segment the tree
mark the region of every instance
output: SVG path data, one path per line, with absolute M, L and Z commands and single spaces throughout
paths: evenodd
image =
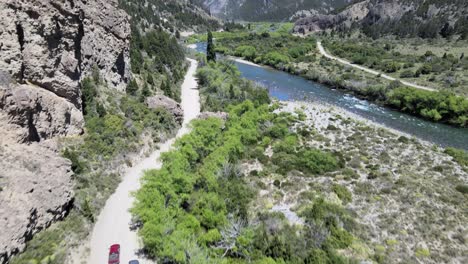
M 168 77 L 164 83 L 163 82 L 162 88 L 164 95 L 168 97 L 172 97 L 173 96 L 172 92 L 171 85 L 169 78 Z
M 137 82 L 133 79 L 132 79 L 127 86 L 126 91 L 126 93 L 130 95 L 135 96 L 137 91 L 138 91 L 139 88 Z
M 154 85 L 154 81 L 153 77 L 151 73 L 149 73 L 147 79 L 147 83 L 151 85 Z
M 440 34 L 442 37 L 447 39 L 448 38 L 454 34 L 454 29 L 447 21 L 444 26 L 440 32 Z
M 216 55 L 214 47 L 212 31 L 208 31 L 207 42 L 207 60 L 210 61 L 216 61 Z
M 233 84 L 231 84 L 230 87 L 229 92 L 231 100 L 232 99 L 236 98 L 235 97 L 235 93 Z

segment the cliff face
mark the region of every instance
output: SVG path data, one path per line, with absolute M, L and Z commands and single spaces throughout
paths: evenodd
M 24 248 L 25 242 L 38 232 L 64 216 L 72 203 L 73 193 L 72 174 L 69 161 L 60 157 L 54 138 L 82 134 L 84 125 L 80 86 L 80 81 L 85 77 L 97 71 L 111 89 L 124 90 L 130 77 L 129 50 L 130 29 L 129 18 L 126 13 L 118 9 L 116 0 L 0 0 L 0 160 L 0 225 L 2 229 L 0 236 L 0 263 Z
M 338 14 L 326 16 L 314 15 L 298 20 L 295 26 L 295 32 L 305 34 L 310 32 L 319 31 L 332 28 L 344 29 L 349 28 L 354 24 L 362 29 L 365 33 L 374 37 L 387 34 L 394 34 L 404 37 L 412 37 L 417 36 L 425 38 L 435 38 L 444 27 L 448 27 L 452 32 L 458 34 L 468 34 L 468 30 L 466 30 L 466 14 L 468 11 L 468 4 L 465 0 L 442 1 L 420 0 L 397 0 L 393 1 L 375 0 L 364 0 L 351 5 Z

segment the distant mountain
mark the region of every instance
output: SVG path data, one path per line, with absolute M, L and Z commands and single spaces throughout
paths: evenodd
M 342 31 L 346 31 L 358 28 L 368 35 L 375 38 L 384 35 L 393 34 L 402 37 L 411 37 L 434 38 L 439 36 L 446 37 L 457 34 L 464 38 L 468 37 L 468 1 L 464 0 L 396 0 L 392 1 L 380 0 L 365 0 L 346 7 L 343 11 L 328 15 L 314 15 L 301 19 L 296 22 L 295 31 L 299 33 L 305 33 L 324 30 L 332 28 Z
M 209 10 L 211 14 L 224 19 L 232 19 L 250 21 L 287 21 L 299 17 L 303 14 L 320 13 L 328 13 L 346 6 L 354 1 L 351 0 L 266 0 L 193 0 L 193 1 Z

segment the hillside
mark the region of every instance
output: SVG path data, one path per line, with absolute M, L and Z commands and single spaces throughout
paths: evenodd
M 287 21 L 293 18 L 297 18 L 310 13 L 327 13 L 343 7 L 353 1 L 349 0 L 330 0 L 326 1 L 310 0 L 269 0 L 265 1 L 249 0 L 197 0 L 196 2 L 211 11 L 212 14 L 226 19 L 232 19 L 248 21 Z
M 140 29 L 142 30 L 158 28 L 162 28 L 173 33 L 177 30 L 182 31 L 205 31 L 208 29 L 215 29 L 219 27 L 219 22 L 214 18 L 210 16 L 199 6 L 192 3 L 192 1 L 175 0 L 171 1 L 159 0 L 149 0 L 145 1 L 131 0 L 119 0 L 119 6 L 132 16 L 134 22 L 138 24 Z
M 440 36 L 448 38 L 454 35 L 460 35 L 462 39 L 468 36 L 467 18 L 466 14 L 468 11 L 468 3 L 462 0 L 450 1 L 418 0 L 400 0 L 394 1 L 372 0 L 367 0 L 353 4 L 336 14 L 330 15 L 314 15 L 297 21 L 295 29 L 295 33 L 304 33 L 320 31 L 333 28 L 340 31 L 344 31 L 348 32 L 354 29 L 359 29 L 369 36 L 375 38 L 385 35 L 392 34 L 401 37 L 410 37 L 433 38 Z

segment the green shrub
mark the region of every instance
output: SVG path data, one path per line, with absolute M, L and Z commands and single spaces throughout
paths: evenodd
M 461 193 L 464 194 L 468 194 L 468 185 L 457 185 L 455 189 Z
M 445 153 L 453 157 L 454 160 L 462 166 L 468 166 L 468 154 L 466 151 L 459 149 L 448 147 L 450 148 L 445 149 Z
M 352 195 L 350 191 L 344 186 L 336 184 L 334 184 L 332 188 L 332 189 L 335 193 L 340 199 L 343 203 L 344 204 L 346 204 L 352 201 Z

